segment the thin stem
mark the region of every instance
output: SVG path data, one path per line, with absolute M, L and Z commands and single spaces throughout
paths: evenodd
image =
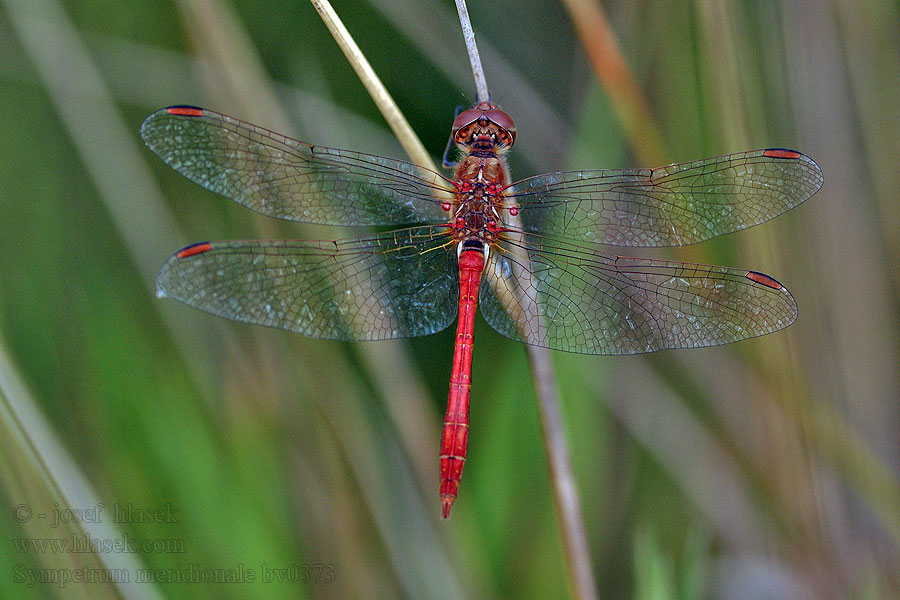
M 568 578 L 574 597 L 580 600 L 597 599 L 596 586 L 580 504 L 560 414 L 558 391 L 548 349 L 530 345 L 526 346 L 534 384 L 543 439 L 547 457 L 549 475 L 554 494 L 554 502 L 565 554 Z M 530 271 L 519 261 L 512 261 L 513 279 L 508 288 L 514 291 L 515 298 L 508 294 L 497 294 L 515 322 L 536 324 L 535 337 L 541 339 L 543 326 Z M 518 237 L 520 228 L 517 216 L 509 215 L 509 225 L 514 231 L 507 233 L 513 238 Z
M 595 581 L 580 504 L 561 419 L 556 381 L 549 353 L 545 348 L 528 345 L 527 349 L 537 399 L 543 439 L 547 456 L 549 476 L 554 493 L 555 506 L 564 548 L 568 577 L 574 597 L 580 600 L 592 600 L 597 598 Z M 489 101 L 489 94 L 473 32 L 464 0 L 456 0 L 460 20 L 468 51 L 477 88 L 477 102 Z M 513 275 L 520 284 L 511 288 L 517 290 L 519 303 L 507 307 L 513 315 L 522 310 L 537 317 L 540 327 L 540 319 L 536 297 L 531 293 L 535 288 L 524 283 L 530 280 L 530 273 L 515 262 Z M 511 225 L 516 230 L 518 218 L 510 214 Z
M 528 344 L 526 348 L 531 369 L 543 439 L 547 457 L 549 475 L 554 495 L 554 502 L 565 554 L 568 578 L 574 597 L 580 600 L 592 600 L 597 598 L 595 581 L 579 499 L 565 437 L 559 406 L 559 397 L 551 360 L 548 349 Z M 512 261 L 514 283 L 509 285 L 509 289 L 514 290 L 515 298 L 507 294 L 498 294 L 515 321 L 521 323 L 534 323 L 538 329 L 535 335 L 539 340 L 542 336 L 543 325 L 530 272 L 520 261 Z M 520 229 L 518 216 L 509 215 L 510 228 L 515 231 L 507 233 L 514 238 L 521 234 L 514 233 Z
M 576 599 L 597 599 L 596 585 L 578 493 L 567 447 L 559 407 L 559 397 L 548 349 L 529 345 L 527 349 L 537 396 L 539 413 L 549 470 L 549 474 L 553 487 L 556 512 L 559 520 L 570 584 Z
M 311 0 L 312 4 L 319 14 L 346 56 L 408 156 L 418 165 L 436 171 L 437 169 L 427 151 L 371 66 L 328 1 L 329 0 Z
M 465 41 L 476 86 L 476 103 L 489 102 L 490 98 L 489 91 L 477 46 L 473 29 L 469 17 L 465 0 L 456 0 L 456 4 Z

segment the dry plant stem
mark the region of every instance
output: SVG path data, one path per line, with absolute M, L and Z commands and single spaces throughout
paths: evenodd
M 568 577 L 573 596 L 579 600 L 593 600 L 597 598 L 596 587 L 580 503 L 565 438 L 559 406 L 559 398 L 549 351 L 545 348 L 526 345 L 538 406 L 538 411 L 548 464 L 548 471 L 554 494 L 554 502 L 564 549 Z M 513 275 L 518 285 L 511 286 L 517 293 L 518 303 L 511 302 L 507 307 L 519 322 L 536 321 L 540 329 L 542 324 L 534 291 L 535 287 L 530 282 L 530 273 L 517 261 L 513 261 Z M 511 237 L 520 235 L 514 232 L 521 230 L 518 217 L 510 216 Z M 517 315 L 522 310 L 526 315 Z
M 476 86 L 476 103 L 487 102 L 490 100 L 490 95 L 477 46 L 474 33 L 469 17 L 465 0 L 456 0 L 456 4 L 465 41 Z
M 556 382 L 548 349 L 527 345 L 537 401 L 550 478 L 554 493 L 554 500 L 564 546 L 568 576 L 574 597 L 580 600 L 597 598 L 596 587 L 580 505 L 561 420 Z M 456 0 L 457 7 L 476 84 L 478 102 L 489 101 L 489 93 L 473 32 L 464 0 Z M 523 285 L 512 289 L 519 289 L 521 305 L 528 313 L 539 319 L 536 299 L 527 293 L 534 287 Z M 522 269 L 516 269 L 514 276 L 523 283 L 529 275 Z M 518 231 L 518 218 L 510 215 L 510 226 Z M 513 311 L 518 307 L 507 307 Z
M 560 525 L 570 582 L 574 597 L 580 599 L 597 599 L 596 586 L 579 499 L 566 443 L 559 407 L 559 399 L 548 349 L 528 345 L 527 350 L 531 365 L 533 379 L 538 401 L 539 414 L 547 456 L 549 475 L 553 486 L 556 511 Z
M 528 345 L 528 352 L 537 400 L 551 483 L 554 491 L 555 506 L 563 540 L 568 576 L 574 597 L 580 600 L 597 599 L 596 587 L 580 505 L 561 420 L 556 382 L 549 353 L 546 349 Z M 477 89 L 477 102 L 489 101 L 489 93 L 470 21 L 464 0 L 457 0 L 456 3 Z M 521 307 L 539 319 L 536 299 L 527 293 L 531 286 L 513 287 L 520 290 Z M 522 269 L 518 269 L 515 275 L 521 283 L 529 275 Z M 517 217 L 510 215 L 511 226 L 517 230 Z M 508 307 L 513 310 L 520 307 Z
M 437 170 L 427 151 L 368 62 L 329 2 L 325 0 L 310 0 L 321 17 L 368 91 L 396 137 L 411 160 L 420 166 Z

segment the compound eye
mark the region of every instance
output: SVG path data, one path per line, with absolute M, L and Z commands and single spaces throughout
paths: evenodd
M 516 126 L 512 118 L 504 111 L 497 109 L 484 111 L 484 115 L 494 123 L 509 132 L 511 134 L 515 136 Z
M 452 126 L 452 130 L 454 134 L 461 129 L 481 118 L 484 113 L 481 109 L 475 108 L 471 108 L 460 113 L 455 119 Z

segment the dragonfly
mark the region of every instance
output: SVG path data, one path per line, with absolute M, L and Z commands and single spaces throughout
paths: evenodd
M 794 150 L 773 147 L 654 168 L 553 172 L 512 182 L 505 159 L 517 136 L 514 120 L 492 102 L 481 102 L 455 116 L 450 136 L 460 155 L 451 177 L 396 159 L 312 145 L 213 111 L 192 106 L 169 106 L 150 115 L 141 126 L 142 139 L 163 161 L 195 183 L 269 217 L 315 224 L 343 226 L 394 226 L 350 239 L 314 241 L 204 241 L 179 249 L 161 266 L 157 293 L 218 316 L 332 340 L 383 340 L 433 334 L 458 321 L 440 450 L 441 517 L 448 518 L 458 491 L 467 453 L 474 324 L 477 306 L 490 326 L 507 338 L 550 349 L 593 355 L 628 355 L 668 349 L 707 347 L 760 336 L 783 329 L 795 321 L 798 307 L 789 291 L 773 277 L 754 270 L 615 255 L 606 246 L 639 247 L 683 246 L 758 225 L 804 202 L 821 188 L 824 175 L 812 159 Z

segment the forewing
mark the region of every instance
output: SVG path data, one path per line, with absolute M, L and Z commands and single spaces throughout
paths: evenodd
M 675 348 L 691 348 L 718 345 L 767 334 L 788 326 L 796 319 L 797 307 L 789 291 L 771 277 L 751 271 L 697 264 L 602 255 L 589 248 L 571 244 L 527 239 L 523 242 L 505 241 L 495 246 L 486 269 L 479 300 L 483 315 L 490 325 L 503 335 L 522 342 L 553 349 L 586 354 L 623 355 Z M 516 280 L 515 273 L 523 270 L 530 276 Z
M 349 151 L 310 145 L 212 111 L 191 107 L 172 107 L 154 112 L 142 123 L 141 134 L 146 144 L 165 162 L 192 181 L 212 191 L 232 199 L 253 210 L 269 216 L 289 220 L 328 225 L 372 225 L 437 224 L 448 220 L 435 193 L 442 193 L 452 187 L 441 175 L 403 161 Z
M 652 169 L 606 170 L 559 172 L 532 177 L 513 184 L 505 196 L 519 205 L 522 225 L 526 232 L 559 236 L 578 241 L 634 247 L 678 246 L 695 243 L 762 223 L 805 201 L 823 185 L 823 174 L 812 159 L 796 151 L 780 149 L 768 149 L 739 153 Z
M 457 310 L 458 283 L 455 252 L 445 250 L 452 241 L 444 228 L 418 227 L 360 238 L 336 241 L 239 241 L 205 242 L 188 246 L 169 258 L 160 271 L 157 282 L 159 295 L 171 297 L 201 310 L 233 320 L 290 330 L 317 338 L 344 340 L 380 340 L 425 335 L 445 329 L 455 318 Z

